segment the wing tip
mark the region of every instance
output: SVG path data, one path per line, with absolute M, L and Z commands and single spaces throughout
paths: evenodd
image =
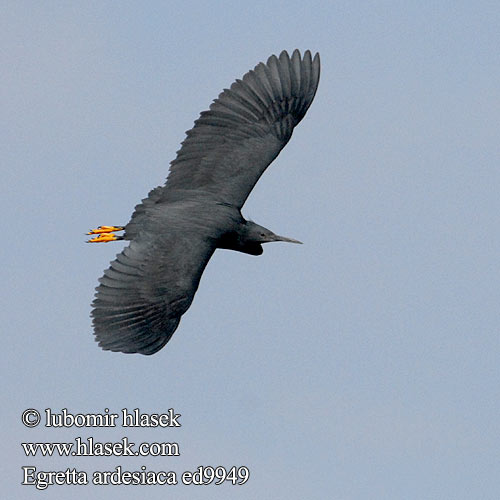
M 180 318 L 176 319 L 171 319 L 166 326 L 159 331 L 143 331 L 134 328 L 131 332 L 126 328 L 120 328 L 112 325 L 107 328 L 105 324 L 101 325 L 98 318 L 93 316 L 94 338 L 100 348 L 105 351 L 118 352 L 126 354 L 136 354 L 150 355 L 154 354 L 160 350 L 169 342 L 179 323 Z

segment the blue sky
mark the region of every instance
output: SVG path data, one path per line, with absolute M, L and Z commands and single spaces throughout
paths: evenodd
M 5 347 L 0 354 L 3 367 L 2 484 L 8 498 L 102 498 L 255 499 L 498 499 L 500 494 L 499 238 L 500 142 L 500 11 L 496 2 L 355 2 L 289 2 L 5 2 L 0 27 L 2 132 L 3 326 Z M 153 357 L 103 352 L 94 343 L 88 312 L 98 278 L 124 244 L 86 245 L 84 233 L 99 224 L 126 224 L 136 203 L 153 187 L 163 183 L 185 131 L 224 87 L 273 53 L 297 48 L 321 52 L 322 74 L 317 98 L 286 148 L 261 179 L 244 208 L 244 215 L 280 234 L 300 239 L 305 245 L 269 244 L 260 258 L 218 250 L 204 273 L 196 299 L 169 344 Z M 200 465 L 249 466 L 251 477 L 245 486 L 51 486 L 43 493 L 30 486 L 21 486 L 23 465 L 34 465 L 39 470 L 112 470 L 120 464 L 124 470 L 194 470 Z M 161 413 L 173 408 L 182 415 L 179 429 L 27 429 L 19 419 L 26 408 L 92 413 L 139 408 L 144 412 Z M 181 457 L 25 458 L 20 442 L 70 442 L 78 436 L 104 441 L 173 441 L 180 444 Z

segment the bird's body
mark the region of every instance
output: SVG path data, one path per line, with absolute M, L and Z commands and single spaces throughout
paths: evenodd
M 201 114 L 172 164 L 166 184 L 152 190 L 136 209 L 121 238 L 113 238 L 131 240 L 129 244 L 105 272 L 98 285 L 92 313 L 96 339 L 103 349 L 132 353 L 153 354 L 166 344 L 176 329 L 181 317 L 191 304 L 202 274 L 216 248 L 230 249 L 253 255 L 262 254 L 262 243 L 273 241 L 298 241 L 276 235 L 269 230 L 243 218 L 241 208 L 259 177 L 287 143 L 295 126 L 303 117 L 314 97 L 319 79 L 319 57 L 312 58 L 307 50 L 303 60 L 296 50 L 291 58 L 283 51 L 278 58 L 272 55 L 266 65 L 261 63 L 221 94 L 208 111 Z

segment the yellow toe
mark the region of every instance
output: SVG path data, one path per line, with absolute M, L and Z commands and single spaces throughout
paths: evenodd
M 87 233 L 88 235 L 110 233 L 114 231 L 120 231 L 124 230 L 124 226 L 98 226 L 98 228 L 94 229 L 92 229 Z
M 99 235 L 87 241 L 89 243 L 99 243 L 106 242 L 115 241 L 123 239 L 124 238 L 114 235 L 116 234 L 110 233 L 105 233 L 101 234 L 97 234 Z

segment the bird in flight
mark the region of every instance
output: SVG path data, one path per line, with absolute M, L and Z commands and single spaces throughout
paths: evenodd
M 168 342 L 178 326 L 181 317 L 190 306 L 207 263 L 217 248 L 234 250 L 252 255 L 263 254 L 262 243 L 278 241 L 301 243 L 296 240 L 277 235 L 268 229 L 243 218 L 241 209 L 260 176 L 288 142 L 296 125 L 301 121 L 313 100 L 319 83 L 320 65 L 319 53 L 312 57 L 309 50 L 302 56 L 296 49 L 291 56 L 285 51 L 259 64 L 225 90 L 194 123 L 171 165 L 165 185 L 156 187 L 138 204 L 127 226 L 101 226 L 90 231 L 92 243 L 126 240 L 130 242 L 111 264 L 99 281 L 91 312 L 96 342 L 105 350 L 151 355 L 157 352 Z M 119 231 L 124 231 L 122 236 L 115 235 Z

